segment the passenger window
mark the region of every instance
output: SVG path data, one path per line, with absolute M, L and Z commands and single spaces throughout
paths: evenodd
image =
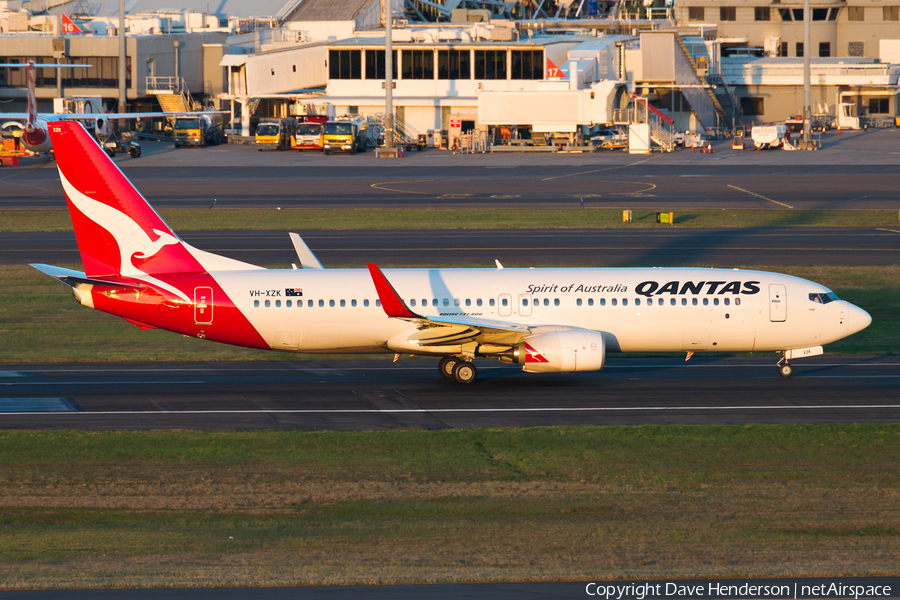
M 640 306 L 641 304 L 641 302 L 639 298 L 637 299 L 635 299 L 635 304 L 636 306 Z
M 254 307 L 259 307 L 260 305 L 260 301 L 258 300 L 254 300 Z
M 734 301 L 735 305 L 740 305 L 741 303 L 741 299 L 736 297 Z
M 411 299 L 410 302 L 410 306 L 416 307 L 416 301 L 415 299 Z
M 483 303 L 482 298 L 481 300 L 480 298 L 476 300 L 476 305 L 479 307 L 481 307 Z
M 549 306 L 550 304 L 550 302 L 548 298 L 545 298 L 543 301 L 543 305 L 545 306 Z
M 324 300 L 319 300 L 318 302 L 318 306 L 320 307 L 324 307 Z
M 724 298 L 723 301 L 725 306 L 728 306 L 730 303 L 730 299 L 728 298 Z
M 346 307 L 346 301 L 343 299 L 341 299 L 340 302 L 340 307 Z
M 589 298 L 588 301 L 588 306 L 593 306 L 594 304 L 594 300 L 591 298 Z
M 307 306 L 309 307 L 313 307 L 314 305 L 314 304 L 313 300 L 309 300 Z
M 329 300 L 329 307 L 335 307 L 335 301 L 333 300 Z
M 675 306 L 676 304 L 676 300 L 677 299 L 673 298 L 671 299 L 670 300 L 670 305 Z
M 489 306 L 493 307 L 494 305 L 495 307 L 495 301 L 492 297 L 490 300 L 489 298 Z
M 369 301 L 368 299 L 364 299 L 363 302 L 363 306 L 365 307 L 369 307 Z
M 716 306 L 720 305 L 719 304 L 719 300 L 720 299 L 716 298 L 713 300 L 713 304 Z
M 583 299 L 579 298 L 576 301 L 576 305 L 578 306 L 582 306 L 582 300 Z
M 522 306 L 528 306 L 528 299 L 526 298 L 522 298 Z
M 455 298 L 454 301 L 454 306 L 460 306 L 460 300 L 457 298 Z
M 692 298 L 692 305 L 696 306 L 697 304 L 698 306 L 698 299 L 696 298 Z
M 554 299 L 554 306 L 558 306 L 560 305 L 560 301 L 557 297 L 557 299 Z
M 432 299 L 432 305 L 436 307 L 437 305 L 438 307 L 438 299 L 434 298 L 436 299 Z
M 613 306 L 617 306 L 617 299 L 613 298 L 612 300 L 611 298 L 611 305 Z
M 508 300 L 507 298 L 503 298 L 501 301 L 501 305 L 505 307 L 508 306 Z
M 605 306 L 606 304 L 606 300 L 605 298 L 601 298 L 600 301 L 600 306 Z
M 292 301 L 290 300 L 286 300 L 285 305 L 288 308 L 292 307 Z
M 663 306 L 664 304 L 664 299 L 660 298 L 658 300 L 658 304 L 659 306 Z
M 280 308 L 281 306 L 281 302 L 280 300 L 276 300 L 275 305 L 276 307 Z
M 352 299 L 351 302 L 351 307 L 357 307 L 357 301 L 356 299 Z
M 622 299 L 622 304 L 623 306 L 627 306 L 628 304 L 628 300 L 626 299 Z
M 380 299 L 376 299 L 375 303 L 376 307 L 381 307 L 381 301 Z
M 265 307 L 268 308 L 271 306 L 271 302 L 269 300 L 265 300 Z
M 448 305 L 449 307 L 449 300 L 448 298 L 444 298 L 443 301 L 443 306 L 447 307 Z
M 682 298 L 682 303 L 681 301 L 682 306 L 686 306 L 687 304 L 687 300 L 686 298 Z
M 707 298 L 703 298 L 703 304 L 704 306 L 708 306 L 709 303 L 709 299 Z
M 472 306 L 471 305 L 471 299 L 468 299 L 468 297 L 465 301 L 465 305 L 468 307 Z

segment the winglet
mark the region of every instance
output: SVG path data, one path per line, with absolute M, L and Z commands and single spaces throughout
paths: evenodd
M 394 288 L 386 278 L 377 265 L 370 263 L 366 263 L 371 275 L 384 312 L 391 318 L 415 319 L 421 317 L 409 310 Z
M 290 238 L 294 246 L 296 252 L 301 263 L 302 268 L 307 269 L 313 269 L 320 270 L 324 268 L 320 262 L 302 239 L 298 233 L 289 233 Z

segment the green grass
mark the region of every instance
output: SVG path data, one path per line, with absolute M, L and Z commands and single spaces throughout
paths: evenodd
M 0 589 L 79 587 L 293 585 L 678 577 L 896 575 L 900 557 L 900 485 L 895 474 L 900 455 L 900 425 L 575 427 L 376 432 L 6 431 L 0 433 Z
M 318 360 L 325 358 L 348 358 L 348 356 L 299 355 L 234 347 L 181 336 L 160 330 L 141 330 L 119 318 L 80 306 L 73 297 L 68 287 L 26 266 L 0 266 L 0 362 L 134 361 L 203 360 Z M 900 267 L 759 267 L 765 270 L 775 270 L 814 280 L 832 288 L 842 297 L 866 309 L 873 317 L 873 324 L 864 331 L 826 347 L 827 352 L 855 354 L 892 354 L 900 351 L 900 313 L 897 309 L 897 299 L 900 295 Z
M 622 224 L 622 211 L 617 209 L 582 209 L 574 202 L 572 208 L 562 209 L 223 209 L 167 209 L 159 212 L 174 230 L 216 230 L 255 229 L 270 230 L 305 229 L 309 230 L 378 229 L 604 228 L 685 227 L 692 228 L 755 227 L 898 227 L 898 213 L 893 211 L 713 210 L 675 210 L 675 226 L 656 223 L 656 211 L 633 210 L 633 223 Z M 0 231 L 71 231 L 71 222 L 66 210 L 54 211 L 0 211 Z M 668 211 L 669 207 L 661 206 L 660 210 Z

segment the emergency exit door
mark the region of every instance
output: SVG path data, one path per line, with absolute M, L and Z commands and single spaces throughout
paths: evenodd
M 770 321 L 775 322 L 782 322 L 786 320 L 787 298 L 786 289 L 785 285 L 779 284 L 769 284 L 769 302 Z
M 213 291 L 211 287 L 196 287 L 194 293 L 194 308 L 195 324 L 200 325 L 207 325 L 212 323 L 213 319 Z

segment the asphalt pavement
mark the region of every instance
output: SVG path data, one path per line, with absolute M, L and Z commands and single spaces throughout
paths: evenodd
M 777 375 L 775 355 L 745 358 L 695 357 L 687 362 L 682 358 L 611 358 L 601 372 L 537 375 L 494 361 L 476 361 L 480 377 L 474 385 L 461 385 L 440 377 L 436 360 L 404 358 L 395 363 L 389 354 L 381 360 L 315 361 L 269 361 L 225 363 L 65 364 L 5 365 L 0 377 L 0 409 L 2 428 L 167 429 L 331 429 L 374 430 L 400 428 L 434 429 L 521 426 L 596 425 L 896 422 L 900 416 L 900 361 L 895 357 L 819 357 L 794 362 L 795 375 L 787 380 Z
M 727 140 L 715 143 L 716 154 L 694 154 L 682 149 L 670 154 L 632 155 L 622 152 L 524 155 L 520 154 L 455 155 L 432 148 L 400 160 L 376 160 L 373 152 L 352 156 L 324 156 L 319 153 L 259 152 L 251 146 L 224 146 L 202 149 L 176 149 L 169 143 L 146 142 L 142 158 L 118 157 L 115 162 L 156 208 L 207 208 L 214 199 L 217 206 L 270 208 L 281 207 L 333 208 L 374 207 L 444 208 L 487 207 L 580 208 L 582 199 L 590 207 L 672 210 L 691 208 L 719 208 L 773 210 L 810 209 L 867 209 L 900 210 L 897 187 L 900 129 L 828 135 L 822 152 L 732 151 Z M 65 204 L 54 164 L 5 168 L 0 175 L 0 209 L 31 210 L 64 210 Z

